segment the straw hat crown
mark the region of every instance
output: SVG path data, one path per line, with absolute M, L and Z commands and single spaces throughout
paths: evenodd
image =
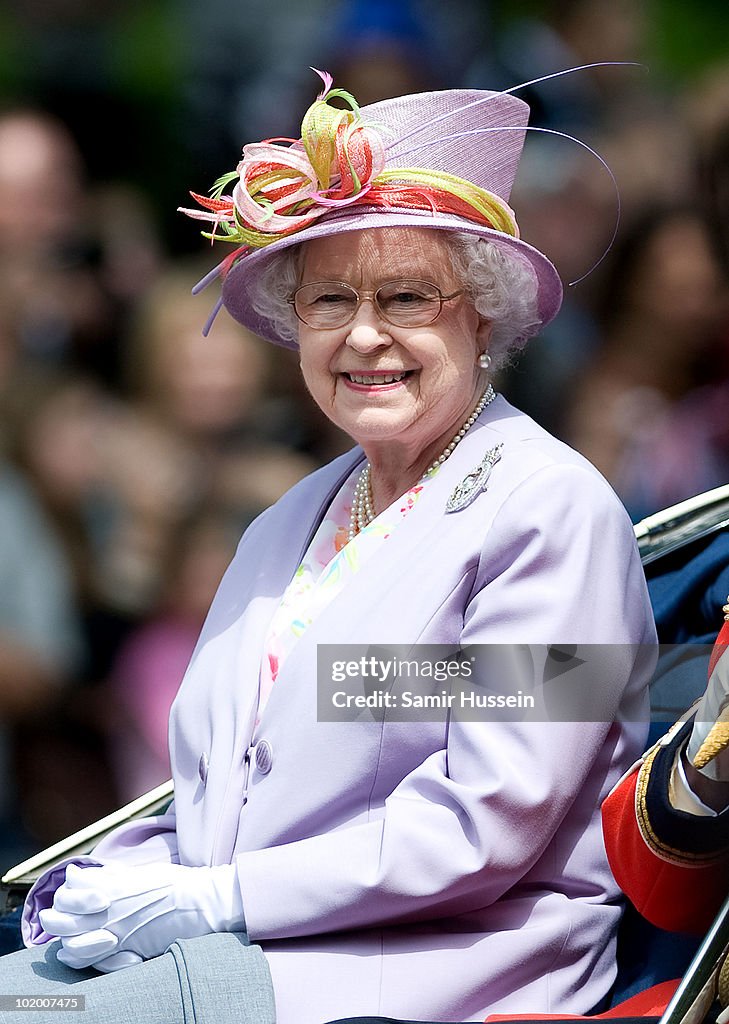
M 365 121 L 384 128 L 387 168 L 422 167 L 457 175 L 498 196 L 508 202 L 518 167 L 530 111 L 525 102 L 510 94 L 475 90 L 450 90 L 424 93 L 384 100 L 362 108 L 361 113 Z

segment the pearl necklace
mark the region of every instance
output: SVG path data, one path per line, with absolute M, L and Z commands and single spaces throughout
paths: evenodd
M 369 462 L 367 463 L 359 474 L 353 495 L 348 536 L 350 541 L 375 519 Z M 420 479 L 426 478 L 447 460 L 486 406 L 496 398 L 496 393 L 490 383 L 471 414 L 444 450 L 425 471 Z

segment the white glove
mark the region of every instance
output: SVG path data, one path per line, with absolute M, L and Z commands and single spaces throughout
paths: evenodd
M 725 649 L 720 655 L 714 666 L 704 695 L 699 703 L 694 719 L 694 723 L 687 747 L 688 761 L 707 777 L 722 782 L 729 782 L 729 649 Z
M 62 946 L 57 955 L 65 965 L 79 969 L 94 965 L 100 971 L 116 970 L 161 954 L 177 939 L 194 937 L 215 932 L 242 930 L 246 927 L 235 866 L 197 867 L 169 864 L 128 867 L 116 864 L 82 868 L 72 864 L 66 868 L 66 879 L 55 894 L 52 908 L 39 912 L 41 923 L 48 933 L 61 938 Z

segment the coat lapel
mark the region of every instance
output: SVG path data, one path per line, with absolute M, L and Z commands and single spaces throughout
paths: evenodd
M 433 533 L 445 517 L 460 516 L 463 512 L 446 513 L 446 503 L 458 484 L 479 465 L 486 452 L 506 439 L 501 428 L 511 408 L 503 399 L 497 399 L 482 415 L 424 491 L 416 504 L 391 535 L 348 582 L 346 586 L 306 630 L 282 666 L 261 718 L 260 733 L 265 732 L 269 722 L 280 714 L 297 713 L 297 702 L 311 700 L 311 687 L 297 677 L 300 665 L 311 666 L 318 644 L 395 644 L 418 641 L 413 632 L 426 624 L 411 622 L 407 602 L 403 602 L 394 617 L 392 596 L 407 578 L 415 578 L 415 570 L 422 559 L 439 557 L 433 545 Z M 479 511 L 478 502 L 489 503 L 488 487 L 475 499 L 474 508 Z M 334 494 L 330 491 L 323 505 L 324 510 Z M 507 458 L 506 444 L 502 458 Z

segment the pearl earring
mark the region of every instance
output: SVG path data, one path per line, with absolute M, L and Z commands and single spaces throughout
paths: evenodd
M 479 355 L 477 360 L 478 366 L 482 369 L 487 370 L 490 366 L 492 361 L 490 356 L 488 352 L 484 352 Z

